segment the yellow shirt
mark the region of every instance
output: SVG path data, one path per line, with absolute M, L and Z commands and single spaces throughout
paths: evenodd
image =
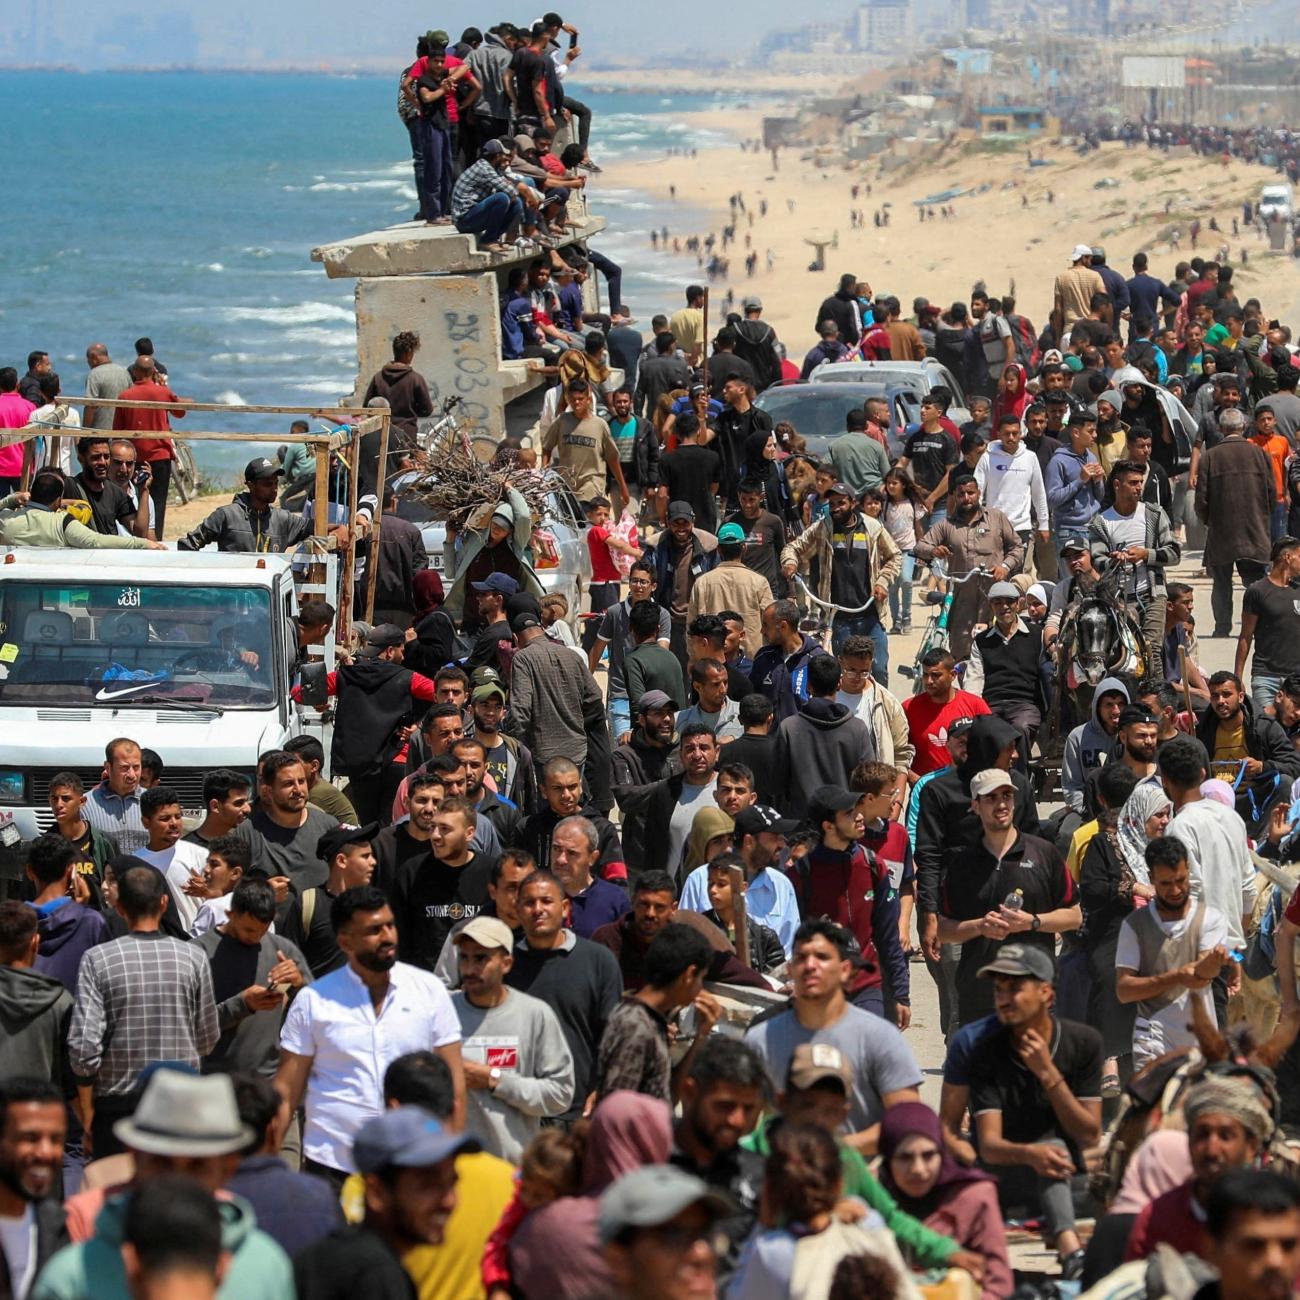
M 1236 725 L 1230 729 L 1221 721 L 1216 726 L 1211 764 L 1212 774 L 1232 782 L 1237 776 L 1239 763 L 1249 757 L 1245 735 L 1245 715 L 1243 711 L 1238 713 Z
M 1099 822 L 1094 819 L 1080 826 L 1073 834 L 1066 862 L 1067 867 L 1073 879 L 1077 883 L 1079 879 L 1082 859 L 1090 842 L 1099 831 Z
M 489 1153 L 463 1154 L 456 1159 L 457 1203 L 447 1223 L 443 1242 L 438 1246 L 420 1246 L 409 1251 L 402 1261 L 422 1300 L 485 1300 L 486 1293 L 481 1280 L 481 1261 L 487 1241 L 514 1195 L 515 1166 Z M 355 1173 L 347 1179 L 341 1197 L 345 1217 L 349 1223 L 360 1223 L 364 1217 L 364 1179 Z

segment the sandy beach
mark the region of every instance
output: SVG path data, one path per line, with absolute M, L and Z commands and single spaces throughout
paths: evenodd
M 729 221 L 728 197 L 742 194 L 748 213 L 739 217 L 728 277 L 713 284 L 711 315 L 727 290 L 761 295 L 767 318 L 795 357 L 813 344 L 816 308 L 843 272 L 853 272 L 879 292 L 898 295 L 907 314 L 916 295 L 944 305 L 967 298 L 977 280 L 995 295 L 1014 291 L 1018 309 L 1041 328 L 1051 306 L 1053 283 L 1076 243 L 1104 244 L 1109 264 L 1129 275 L 1132 254 L 1148 251 L 1153 273 L 1169 280 L 1176 262 L 1193 255 L 1187 227 L 1198 216 L 1203 226 L 1196 252 L 1210 257 L 1228 243 L 1240 300 L 1258 296 L 1268 316 L 1294 320 L 1300 305 L 1300 270 L 1292 259 L 1268 253 L 1263 237 L 1251 231 L 1232 237 L 1232 220 L 1275 174 L 1266 168 L 1107 145 L 1083 158 L 1057 141 L 1032 144 L 1033 157 L 1046 165 L 1029 166 L 1025 143 L 968 141 L 930 147 L 889 170 L 877 160 L 847 164 L 834 151 L 782 150 L 775 172 L 770 155 L 731 147 L 608 167 L 593 188 L 593 203 L 598 206 L 600 185 L 639 189 L 654 196 L 672 238 L 709 232 L 673 227 L 672 205 L 710 212 L 715 234 Z M 691 118 L 741 140 L 761 134 L 760 113 L 726 109 Z M 955 216 L 919 222 L 913 201 L 953 189 Z M 828 241 L 825 271 L 810 274 L 811 238 Z M 746 235 L 759 255 L 754 277 L 745 276 Z M 850 209 L 862 209 L 865 227 L 850 228 Z M 875 228 L 873 212 L 888 210 L 890 226 Z M 1170 240 L 1173 229 L 1181 230 L 1181 248 Z M 855 203 L 850 194 L 855 182 L 862 187 Z M 1223 233 L 1207 229 L 1212 216 Z

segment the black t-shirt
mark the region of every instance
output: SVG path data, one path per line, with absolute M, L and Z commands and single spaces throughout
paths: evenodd
M 753 770 L 758 803 L 769 806 L 777 806 L 783 793 L 775 779 L 775 735 L 745 734 L 727 744 L 725 754 L 725 763 L 742 763 Z
M 932 433 L 920 430 L 908 437 L 905 444 L 904 454 L 908 458 L 914 479 L 927 492 L 932 491 L 939 483 L 943 477 L 960 459 L 960 451 L 956 441 L 941 428 Z
M 68 497 L 74 499 L 78 497 L 88 502 L 91 508 L 92 517 L 89 525 L 94 531 L 107 536 L 118 536 L 118 522 L 124 523 L 135 515 L 136 507 L 126 493 L 114 483 L 105 480 L 98 492 L 87 487 L 86 475 L 84 471 L 68 481 Z
M 399 952 L 402 960 L 433 972 L 449 933 L 457 922 L 474 916 L 489 902 L 488 889 L 493 862 L 475 853 L 463 867 L 453 868 L 427 851 L 423 859 L 410 863 L 398 886 L 400 901 L 396 909 L 399 931 Z
M 499 670 L 501 666 L 499 659 L 499 646 L 502 641 L 511 641 L 512 637 L 509 622 L 504 618 L 479 631 L 465 671 L 482 666 L 489 666 Z
M 333 896 L 323 886 L 306 891 L 292 900 L 283 920 L 277 919 L 276 932 L 295 945 L 303 955 L 315 980 L 346 964 L 346 958 L 337 944 L 330 915 Z
M 524 44 L 515 50 L 509 66 L 514 75 L 519 115 L 530 117 L 538 117 L 534 87 L 539 77 L 546 78 L 545 63 L 549 61 Z
M 751 386 L 755 386 L 755 378 L 753 369 L 749 362 L 733 353 L 717 352 L 708 359 L 707 370 L 711 396 L 721 400 L 723 386 L 731 378 L 739 378 Z
M 745 533 L 746 541 L 742 556 L 745 566 L 767 579 L 772 588 L 774 600 L 784 593 L 778 590 L 780 580 L 780 553 L 786 541 L 786 529 L 782 520 L 770 511 L 763 509 L 755 520 L 749 520 L 739 513 L 731 514 L 725 522 L 737 524 Z
M 416 1300 L 418 1293 L 399 1256 L 394 1253 L 377 1233 L 364 1227 L 347 1227 L 298 1252 L 293 1261 L 295 1288 L 300 1300 L 354 1300 L 362 1295 L 368 1300 Z
M 1077 1155 L 1077 1147 L 1059 1127 L 1051 1103 L 1038 1079 L 1021 1063 L 1008 1028 L 1001 1027 L 976 1042 L 969 1065 L 971 1111 L 977 1116 L 985 1111 L 1001 1111 L 1004 1139 L 1018 1144 L 1033 1143 L 1052 1136 L 1064 1140 Z M 1101 1100 L 1102 1036 L 1090 1026 L 1067 1020 L 1054 1020 L 1052 1056 L 1070 1091 L 1078 1100 Z
M 431 102 L 420 101 L 421 114 L 428 121 L 439 127 L 446 129 L 450 123 L 446 105 L 446 95 Z M 437 92 L 442 89 L 443 74 L 424 73 L 417 81 L 417 87 Z
M 1257 619 L 1254 635 L 1253 673 L 1282 676 L 1300 671 L 1300 590 L 1290 586 L 1278 586 L 1266 578 L 1248 586 L 1243 597 L 1243 614 L 1254 614 Z
M 1053 845 L 1035 836 L 1021 835 L 999 863 L 981 842 L 959 848 L 945 856 L 940 913 L 954 920 L 973 920 L 997 909 L 1015 889 L 1023 890 L 1023 911 L 1034 916 L 1072 905 L 1077 899 L 1076 887 L 1062 858 Z M 977 978 L 978 969 L 994 959 L 1002 941 L 982 937 L 964 942 L 956 981 L 964 993 L 962 1021 L 974 1006 L 992 1010 L 992 981 Z M 1038 947 L 1050 955 L 1054 954 L 1055 934 L 1027 932 L 1013 934 L 1008 941 Z
M 720 480 L 722 466 L 719 455 L 710 448 L 686 443 L 663 457 L 660 463 L 661 480 L 668 488 L 668 502 L 680 500 L 688 502 L 694 510 L 696 527 L 713 534 L 717 529 L 717 515 L 711 485 Z
M 509 747 L 503 737 L 495 748 L 488 750 L 486 754 L 486 771 L 493 778 L 498 791 L 504 791 L 508 783 L 509 759 Z

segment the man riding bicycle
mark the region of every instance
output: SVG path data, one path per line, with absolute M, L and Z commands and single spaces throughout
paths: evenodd
M 952 653 L 958 661 L 967 658 L 976 624 L 988 622 L 991 616 L 986 593 L 992 582 L 1004 580 L 1020 570 L 1024 557 L 1024 544 L 1002 511 L 980 505 L 980 488 L 973 474 L 966 472 L 954 476 L 949 515 L 932 526 L 917 542 L 914 553 L 919 560 L 941 559 L 948 562 L 949 571 L 955 578 L 981 567 L 991 572 L 989 578 L 977 578 L 961 585 L 955 595 L 948 625 Z
M 876 646 L 872 675 L 883 685 L 887 685 L 889 642 L 879 614 L 888 598 L 888 588 L 901 571 L 903 558 L 895 542 L 879 521 L 859 513 L 855 496 L 845 483 L 835 482 L 828 492 L 829 517 L 822 517 L 785 548 L 781 555 L 782 574 L 788 579 L 804 568 L 810 573 L 813 596 L 836 607 L 832 622 L 832 649 L 836 654 L 851 635 L 869 635 Z

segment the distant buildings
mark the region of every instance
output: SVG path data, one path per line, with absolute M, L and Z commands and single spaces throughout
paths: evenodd
M 860 52 L 887 55 L 897 55 L 911 48 L 914 34 L 912 0 L 869 0 L 857 8 L 856 19 L 855 47 Z

